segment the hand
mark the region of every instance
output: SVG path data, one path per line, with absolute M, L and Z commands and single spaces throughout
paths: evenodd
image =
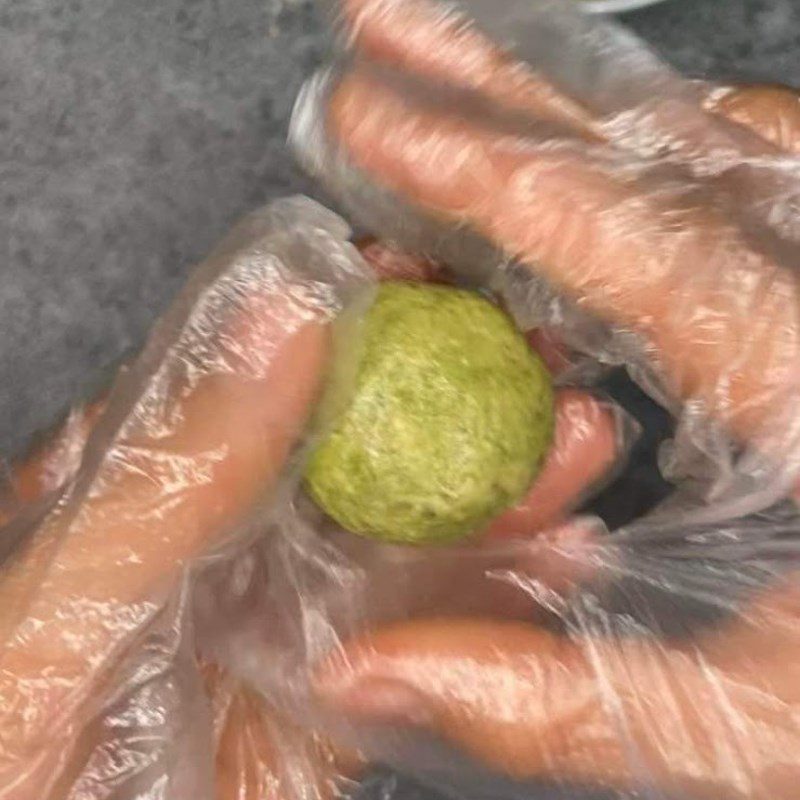
M 251 269 L 222 296 L 204 295 L 208 308 L 199 329 L 181 328 L 190 340 L 161 360 L 157 353 L 162 341 L 157 333 L 137 366 L 144 389 L 128 392 L 99 417 L 101 430 L 77 478 L 66 483 L 52 509 L 4 567 L 0 590 L 0 797 L 22 800 L 46 797 L 73 759 L 79 758 L 81 725 L 98 710 L 91 707 L 125 648 L 145 628 L 178 585 L 186 563 L 209 550 L 271 490 L 296 439 L 304 429 L 317 392 L 328 351 L 327 309 L 287 274 L 271 274 L 260 281 L 252 260 L 270 243 L 272 219 L 254 214 L 235 231 L 203 268 L 209 273 L 220 263 Z M 43 491 L 57 488 L 47 482 L 67 477 L 74 459 L 61 460 L 57 448 L 21 467 L 19 474 L 24 493 L 33 500 L 38 474 Z M 163 361 L 157 376 L 142 374 L 149 358 Z M 76 428 L 87 431 L 90 420 Z M 250 286 L 245 298 L 236 295 Z
M 467 224 L 602 317 L 643 334 L 676 395 L 701 403 L 736 435 L 778 455 L 797 455 L 800 343 L 799 275 L 767 250 L 759 250 L 719 205 L 679 205 L 655 172 L 616 173 L 603 146 L 603 128 L 584 110 L 471 30 L 419 1 L 346 0 L 343 11 L 355 44 L 376 59 L 475 90 L 501 105 L 558 123 L 571 133 L 565 145 L 530 143 L 411 101 L 357 67 L 345 76 L 331 96 L 327 127 L 354 164 L 384 186 L 449 223 Z M 565 638 L 522 622 L 419 619 L 365 635 L 319 667 L 318 689 L 327 704 L 357 719 L 424 727 L 491 767 L 522 778 L 542 778 L 635 791 L 644 779 L 673 797 L 786 799 L 797 796 L 800 743 L 800 592 L 795 574 L 753 600 L 748 610 L 716 631 L 682 642 L 586 635 Z M 727 145 L 741 143 L 741 155 L 773 157 L 800 144 L 798 97 L 786 89 L 747 89 L 712 94 L 707 101 L 707 142 L 699 134 L 675 153 L 676 160 L 710 153 L 716 141 L 715 113 L 733 122 Z
M 119 435 L 94 481 L 95 490 L 80 503 L 76 523 L 52 512 L 52 528 L 17 554 L 0 586 L 6 639 L 0 653 L 5 669 L 3 735 L 9 735 L 0 764 L 0 796 L 26 798 L 63 795 L 88 757 L 86 740 L 65 755 L 63 738 L 51 745 L 53 730 L 80 732 L 84 713 L 80 700 L 105 680 L 113 649 L 129 639 L 140 620 L 130 620 L 115 629 L 105 617 L 69 613 L 76 599 L 88 607 L 118 604 L 121 612 L 177 582 L 182 563 L 205 552 L 252 507 L 255 497 L 269 491 L 292 443 L 304 426 L 328 348 L 324 321 L 288 300 L 303 288 L 281 285 L 252 298 L 224 325 L 225 355 L 245 364 L 269 359 L 257 376 L 227 371 L 203 378 L 189 393 L 181 383 L 162 401 L 179 409 L 178 424 L 167 439 L 160 432 Z M 207 664 L 202 666 L 206 689 L 215 714 L 217 791 L 219 799 L 261 798 L 266 790 L 279 791 L 285 778 L 282 754 L 287 738 L 317 783 L 320 799 L 333 790 L 335 777 L 356 772 L 359 759 L 333 751 L 323 739 L 297 728 L 251 690 Z M 558 400 L 555 443 L 539 479 L 520 506 L 497 520 L 485 537 L 529 537 L 563 522 L 572 508 L 614 463 L 620 452 L 619 419 L 609 406 L 585 392 L 564 389 Z M 86 441 L 108 414 L 108 397 L 104 394 L 82 408 L 74 408 L 64 425 L 14 467 L 11 475 L 20 514 L 48 498 L 55 500 L 73 483 L 85 454 Z M 363 256 L 380 277 L 433 280 L 436 266 L 374 242 L 361 244 Z M 164 466 L 164 455 L 196 467 L 205 453 L 220 453 L 203 480 L 188 479 L 172 492 L 176 474 Z M 556 527 L 546 535 L 562 549 L 594 532 L 589 526 Z M 42 634 L 20 640 L 20 632 L 32 619 L 42 625 Z M 537 569 L 563 579 L 563 567 L 538 559 Z M 554 371 L 565 359 L 553 345 L 549 353 Z M 497 599 L 510 614 L 507 593 Z M 33 683 L 32 677 L 46 672 L 48 679 Z M 69 642 L 81 643 L 78 654 Z

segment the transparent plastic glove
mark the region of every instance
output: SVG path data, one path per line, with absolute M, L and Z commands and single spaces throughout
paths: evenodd
M 215 667 L 206 667 L 204 671 L 205 685 L 212 706 L 215 748 L 215 800 L 259 800 L 291 797 L 294 787 L 291 771 L 302 771 L 306 784 L 303 796 L 317 800 L 326 800 L 337 797 L 352 784 L 350 778 L 359 774 L 364 767 L 357 754 L 334 750 L 324 738 L 300 728 L 274 708 L 258 693 L 222 673 Z
M 521 779 L 546 778 L 564 785 L 598 786 L 635 794 L 649 786 L 660 796 L 702 798 L 793 798 L 796 794 L 800 732 L 797 726 L 800 598 L 796 576 L 751 604 L 737 621 L 701 638 L 677 642 L 647 640 L 607 618 L 610 633 L 565 637 L 526 624 L 475 619 L 410 622 L 363 637 L 321 669 L 319 691 L 341 713 L 364 722 L 419 727 L 436 734 L 493 769 Z
M 698 430 L 683 444 L 688 465 L 691 449 L 731 477 L 722 504 L 699 498 L 687 484 L 656 514 L 588 548 L 594 582 L 577 581 L 552 591 L 521 563 L 492 573 L 558 615 L 562 630 L 497 620 L 493 607 L 456 622 L 423 613 L 385 628 L 363 625 L 361 633 L 323 660 L 314 675 L 324 706 L 362 725 L 390 728 L 392 744 L 374 745 L 384 759 L 439 780 L 457 768 L 425 762 L 420 749 L 400 747 L 431 733 L 493 770 L 524 780 L 550 780 L 568 797 L 576 785 L 606 788 L 630 797 L 791 798 L 796 794 L 800 729 L 797 724 L 798 554 L 800 519 L 791 505 L 764 508 L 789 492 L 797 477 L 800 419 L 800 298 L 795 243 L 797 174 L 791 146 L 791 94 L 743 90 L 737 110 L 648 61 L 645 73 L 634 41 L 585 40 L 597 68 L 569 73 L 571 62 L 539 36 L 541 74 L 533 73 L 442 6 L 365 1 L 344 6 L 356 65 L 311 84 L 298 105 L 294 140 L 306 165 L 334 189 L 357 217 L 426 253 L 488 242 L 482 273 L 469 258 L 450 260 L 455 270 L 483 282 L 510 257 L 612 329 L 603 352 L 620 358 L 654 394 L 682 413 L 682 427 L 701 417 L 723 424 L 732 440 Z M 566 96 L 587 113 L 577 118 L 546 98 L 567 87 L 581 91 Z M 748 492 L 744 474 L 776 488 L 753 502 L 737 503 Z M 419 86 L 418 77 L 472 92 L 471 96 Z
M 796 154 L 800 153 L 800 95 L 789 87 L 751 85 L 715 87 L 708 94 L 704 106 L 709 110 L 751 130 L 783 151 Z
M 183 760 L 158 769 L 183 769 L 183 774 L 151 773 L 159 751 L 176 745 L 169 736 L 188 741 L 211 731 L 173 709 L 158 707 L 159 692 L 140 698 L 128 713 L 146 709 L 155 716 L 118 721 L 114 740 L 86 742 L 86 731 L 103 707 L 126 702 L 128 686 L 140 686 L 149 661 L 192 682 L 191 667 L 179 667 L 184 655 L 192 661 L 192 638 L 186 639 L 190 565 L 228 541 L 247 541 L 249 520 L 269 508 L 285 463 L 303 431 L 319 389 L 328 350 L 328 323 L 369 281 L 361 260 L 346 240 L 350 230 L 338 217 L 310 201 L 292 198 L 250 215 L 198 270 L 133 366 L 122 374 L 85 449 L 80 467 L 37 518 L 23 514 L 4 530 L 4 546 L 17 545 L 5 563 L 0 588 L 3 612 L 0 616 L 0 732 L 0 796 L 18 798 L 60 796 L 78 761 L 92 774 L 103 751 L 113 764 L 132 760 L 125 769 L 110 769 L 106 780 L 125 784 L 133 797 L 138 781 L 166 782 L 176 791 L 198 788 Z M 85 773 L 71 781 L 87 797 L 107 790 L 95 772 L 91 790 Z M 136 768 L 136 740 L 149 728 L 151 755 Z M 72 466 L 69 458 L 61 463 L 64 478 Z M 19 485 L 30 485 L 23 468 Z M 159 633 L 148 646 L 150 629 Z
M 287 772 L 290 765 L 296 770 L 301 759 L 305 777 L 313 779 L 307 796 L 320 800 L 338 795 L 352 778 L 362 772 L 363 766 L 357 754 L 337 752 L 321 736 L 297 728 L 249 687 L 225 674 L 219 667 L 207 663 L 200 666 L 204 696 L 199 699 L 199 705 L 208 704 L 211 714 L 197 718 L 198 698 L 175 711 L 196 724 L 205 721 L 214 750 L 213 783 L 215 800 L 261 800 L 265 797 L 291 797 L 292 787 L 287 785 Z M 71 409 L 65 420 L 55 429 L 40 437 L 36 446 L 11 465 L 10 476 L 17 503 L 17 514 L 23 515 L 59 490 L 76 475 L 88 437 L 107 406 L 107 393 L 102 393 L 98 399 Z M 61 781 L 60 791 L 71 797 L 90 792 L 91 771 L 98 772 L 97 765 L 76 765 L 69 776 Z M 95 789 L 102 789 L 103 782 L 110 783 L 113 776 L 107 772 L 104 778 L 95 776 Z M 108 750 L 108 742 L 102 742 L 103 731 L 93 730 L 101 748 Z M 196 768 L 195 772 L 202 775 L 204 770 Z

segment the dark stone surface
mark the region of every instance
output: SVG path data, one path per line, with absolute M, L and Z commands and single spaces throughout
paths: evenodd
M 302 79 L 321 58 L 325 47 L 318 15 L 306 0 L 0 0 L 0 391 L 0 453 L 18 448 L 34 430 L 48 423 L 99 371 L 141 340 L 153 319 L 165 306 L 191 266 L 241 213 L 271 196 L 309 188 L 284 149 L 285 128 L 294 95 Z M 693 74 L 800 81 L 800 4 L 795 0 L 676 0 L 628 16 L 629 21 L 676 65 Z

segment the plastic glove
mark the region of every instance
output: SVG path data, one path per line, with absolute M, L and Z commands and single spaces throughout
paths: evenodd
M 609 322 L 645 335 L 650 356 L 666 376 L 673 394 L 703 406 L 739 437 L 786 459 L 790 475 L 797 457 L 800 390 L 800 285 L 796 266 L 755 245 L 716 194 L 682 194 L 652 165 L 626 169 L 612 151 L 586 144 L 613 136 L 614 130 L 565 104 L 552 87 L 518 65 L 458 19 L 415 2 L 355 0 L 344 7 L 353 41 L 374 59 L 478 91 L 493 101 L 557 122 L 571 136 L 542 144 L 418 102 L 367 70 L 355 67 L 334 88 L 328 108 L 327 129 L 360 172 L 445 224 L 468 226 Z M 800 776 L 798 708 L 800 701 L 800 592 L 786 544 L 787 576 L 749 600 L 723 625 L 680 640 L 655 640 L 609 618 L 607 634 L 575 624 L 568 637 L 526 624 L 475 619 L 410 621 L 362 636 L 319 667 L 317 688 L 329 706 L 357 720 L 404 725 L 430 731 L 491 767 L 519 778 L 544 778 L 570 785 L 593 784 L 633 794 L 648 786 L 671 797 L 793 799 Z M 708 116 L 676 158 L 712 154 L 723 130 L 725 147 L 743 160 L 793 147 L 798 135 L 795 95 L 769 88 L 713 94 L 706 107 L 734 123 L 718 129 Z M 699 535 L 696 550 L 652 560 L 643 579 L 678 599 L 682 558 L 703 557 L 703 538 Z M 607 549 L 623 559 L 638 546 L 623 536 Z M 732 544 L 748 533 L 730 530 Z M 796 518 L 784 526 L 796 532 Z

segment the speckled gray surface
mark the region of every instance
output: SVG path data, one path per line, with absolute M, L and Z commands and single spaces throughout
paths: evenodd
M 299 0 L 0 0 L 0 425 L 0 452 L 18 448 L 33 431 L 45 424 L 107 364 L 138 343 L 198 257 L 202 255 L 235 217 L 268 197 L 309 188 L 283 149 L 286 123 L 296 89 L 325 50 L 319 20 L 310 2 Z M 800 0 L 676 0 L 629 16 L 630 23 L 681 69 L 700 75 L 770 79 L 800 84 Z

